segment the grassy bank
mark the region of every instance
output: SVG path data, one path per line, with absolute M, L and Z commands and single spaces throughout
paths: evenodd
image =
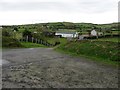
M 46 46 L 45 46 L 41 44 L 32 43 L 28 42 L 19 42 L 18 40 L 11 37 L 4 37 L 3 35 L 2 40 L 2 48 L 29 48 L 42 47 L 48 47 Z
M 118 55 L 118 51 L 119 49 L 118 44 L 117 42 L 103 41 L 90 41 L 86 40 L 86 41 L 73 42 L 69 42 L 65 44 L 61 45 L 60 46 L 56 48 L 56 50 L 66 53 L 67 53 L 74 56 L 81 56 L 86 57 L 93 60 L 102 62 L 108 64 L 113 65 L 117 65 L 119 60 Z
M 18 40 L 11 37 L 6 37 L 2 36 L 2 48 L 21 48 L 22 46 L 20 42 Z
M 119 38 L 115 37 L 113 38 L 101 38 L 97 39 L 97 41 L 106 41 L 113 42 L 117 42 L 118 44 Z M 95 40 L 95 41 L 96 41 L 96 40 Z
M 21 42 L 22 47 L 26 48 L 30 48 L 43 47 L 48 47 L 41 44 L 39 44 L 28 42 Z
M 33 43 L 29 42 L 21 42 L 21 45 L 26 48 L 32 48 L 39 47 L 43 47 L 47 48 L 47 46 L 40 44 Z M 52 44 L 55 44 L 55 42 L 60 42 L 60 46 L 61 44 L 65 44 L 67 42 L 66 38 L 46 38 L 47 41 Z M 58 44 L 56 47 L 59 46 Z

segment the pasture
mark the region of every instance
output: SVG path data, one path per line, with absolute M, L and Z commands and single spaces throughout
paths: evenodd
M 116 38 L 100 38 L 102 39 L 89 40 L 75 41 L 69 42 L 65 44 L 59 46 L 55 49 L 61 52 L 70 54 L 70 55 L 83 57 L 90 58 L 92 60 L 94 60 L 100 62 L 106 63 L 115 66 L 113 65 L 117 66 L 120 59 L 119 60 L 118 51 L 119 53 L 118 39 Z
M 119 38 L 118 37 L 115 37 L 111 38 L 99 38 L 95 41 L 106 41 L 113 42 L 117 42 L 118 43 L 119 42 Z

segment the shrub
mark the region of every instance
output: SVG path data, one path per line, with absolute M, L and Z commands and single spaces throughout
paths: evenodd
M 11 36 L 9 32 L 6 30 L 2 30 L 2 36 L 5 36 L 10 37 Z
M 13 47 L 22 47 L 22 46 L 18 40 L 10 37 L 4 37 L 3 35 L 2 40 L 2 47 L 12 48 Z

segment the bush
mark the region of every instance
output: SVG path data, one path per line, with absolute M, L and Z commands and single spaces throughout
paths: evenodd
M 2 30 L 2 36 L 10 37 L 11 36 L 9 32 L 6 30 Z
M 4 37 L 3 35 L 2 40 L 2 47 L 12 48 L 13 47 L 22 47 L 22 46 L 18 40 L 10 37 Z
M 23 32 L 23 37 L 29 36 L 32 37 L 32 35 L 31 31 L 27 30 L 26 28 Z

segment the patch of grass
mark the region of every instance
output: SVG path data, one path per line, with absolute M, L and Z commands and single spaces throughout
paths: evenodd
M 67 39 L 65 38 L 61 38 L 59 39 L 61 43 L 62 44 L 66 44 L 67 43 Z
M 28 42 L 21 42 L 21 45 L 25 48 L 30 48 L 43 47 L 48 47 L 41 44 L 39 44 Z
M 46 37 L 45 40 L 49 42 L 51 44 L 55 44 L 55 42 L 60 42 L 60 44 L 63 44 L 67 42 L 67 39 L 65 38 L 54 38 Z
M 102 62 L 107 64 L 114 65 L 118 65 L 119 60 L 120 60 L 118 56 L 118 49 L 119 51 L 118 43 L 114 42 L 110 42 L 106 41 L 102 42 L 104 41 L 91 41 L 85 40 L 87 41 L 72 42 L 67 43 L 59 46 L 59 47 L 56 48 L 56 50 L 64 52 L 74 56 L 81 56 L 89 58 L 93 60 Z
M 117 38 L 98 38 L 97 41 L 107 41 L 114 42 L 118 42 L 119 40 L 119 38 L 115 37 Z
M 119 29 L 118 31 L 112 31 L 113 34 L 119 34 L 120 33 Z
M 46 41 L 50 42 L 49 43 L 54 45 L 55 43 L 56 42 L 60 40 L 57 38 L 46 37 L 46 39 L 45 37 Z
M 54 47 L 55 48 L 56 48 L 67 43 L 68 42 L 66 38 L 59 38 L 59 42 L 61 43 Z

